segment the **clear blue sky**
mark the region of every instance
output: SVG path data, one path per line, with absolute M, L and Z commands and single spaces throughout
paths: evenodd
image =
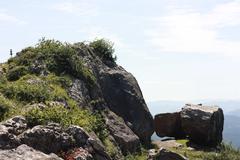
M 240 1 L 238 0 L 169 0 L 124 0 L 118 1 L 106 0 L 9 0 L 7 1 L 0 1 L 0 62 L 6 61 L 9 57 L 9 49 L 12 48 L 16 52 L 27 46 L 35 44 L 39 38 L 43 37 L 50 38 L 54 38 L 62 41 L 75 42 L 86 40 L 92 40 L 96 37 L 105 37 L 115 42 L 116 53 L 118 57 L 118 63 L 135 75 L 142 89 L 146 101 L 163 100 L 183 100 L 190 101 L 196 99 L 223 99 L 227 100 L 231 99 L 240 100 Z

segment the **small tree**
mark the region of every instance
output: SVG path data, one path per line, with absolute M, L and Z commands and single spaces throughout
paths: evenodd
M 89 43 L 89 45 L 98 56 L 103 60 L 109 60 L 113 62 L 115 62 L 117 58 L 116 55 L 113 54 L 115 50 L 114 51 L 113 45 L 114 47 L 114 43 L 108 40 L 104 39 L 98 39 L 94 40 L 95 41 Z

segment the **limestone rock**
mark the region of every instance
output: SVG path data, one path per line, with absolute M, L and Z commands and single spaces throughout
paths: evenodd
M 33 128 L 28 130 L 24 132 L 19 136 L 21 141 L 21 143 L 26 144 L 29 146 L 48 154 L 49 153 L 57 153 L 60 151 L 65 151 L 73 147 L 75 143 L 74 138 L 69 135 L 63 131 L 59 124 L 52 123 L 46 126 L 41 126 L 41 125 L 33 127 Z
M 156 134 L 160 137 L 166 137 L 164 136 L 179 138 L 184 137 L 184 134 L 181 127 L 181 119 L 179 111 L 174 113 L 167 113 L 159 114 L 155 115 L 154 121 L 154 125 Z
M 185 106 L 184 106 L 181 112 L 181 118 L 182 128 L 191 141 L 195 142 L 197 144 L 211 146 L 215 146 L 221 143 L 222 139 L 222 135 L 223 129 L 224 118 L 222 109 L 216 106 L 212 106 L 192 105 L 187 105 Z
M 0 150 L 0 159 L 3 160 L 63 160 L 63 159 L 54 154 L 52 154 L 48 155 L 34 149 L 26 145 L 21 145 L 15 149 L 9 150 Z
M 111 134 L 114 138 L 120 147 L 122 151 L 125 155 L 130 152 L 131 153 L 136 152 L 140 147 L 140 141 L 139 139 L 133 132 L 124 122 L 122 119 L 112 112 L 110 110 L 109 112 L 106 116 L 106 124 Z
M 0 124 L 3 125 L 7 128 L 8 132 L 14 134 L 14 135 L 18 135 L 20 134 L 27 129 L 27 123 L 26 119 L 22 116 L 16 116 Z
M 13 134 L 12 134 L 8 132 L 8 128 L 6 126 L 2 125 L 0 125 L 0 149 L 11 149 L 17 147 L 19 145 L 20 145 L 19 139 Z

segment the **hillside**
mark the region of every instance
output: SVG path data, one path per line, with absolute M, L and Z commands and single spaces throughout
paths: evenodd
M 155 146 L 151 141 L 151 137 L 154 131 L 153 118 L 146 104 L 139 86 L 134 76 L 116 63 L 116 57 L 114 54 L 113 44 L 106 40 L 102 39 L 91 42 L 81 42 L 73 44 L 65 43 L 54 40 L 48 40 L 42 39 L 34 46 L 28 47 L 19 52 L 5 63 L 0 64 L 0 159 L 28 159 L 26 158 L 34 159 L 73 160 L 77 159 L 84 160 L 143 160 L 148 159 L 152 148 L 159 150 L 161 146 Z M 233 153 L 233 157 L 228 157 L 228 159 L 238 158 L 239 151 L 232 148 L 228 149 L 224 146 L 216 149 L 205 152 L 204 149 L 196 152 L 201 154 L 200 158 L 208 157 L 207 160 L 220 159 L 226 154 Z M 186 150 L 187 147 L 185 143 L 183 148 L 169 148 L 170 150 L 182 155 L 174 154 L 180 157 L 194 158 L 195 150 Z

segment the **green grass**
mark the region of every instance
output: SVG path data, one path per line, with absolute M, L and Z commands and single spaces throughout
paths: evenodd
M 177 148 L 173 148 L 171 149 L 172 151 L 180 154 L 183 155 L 191 160 L 240 160 L 240 150 L 239 150 L 235 148 L 230 144 L 227 144 L 223 143 L 220 145 L 218 150 L 214 151 L 211 150 L 206 148 L 202 150 L 203 149 L 195 150 L 190 150 L 187 148 L 187 144 L 189 140 L 183 139 L 181 140 L 177 140 L 178 143 L 183 144 L 183 147 Z

